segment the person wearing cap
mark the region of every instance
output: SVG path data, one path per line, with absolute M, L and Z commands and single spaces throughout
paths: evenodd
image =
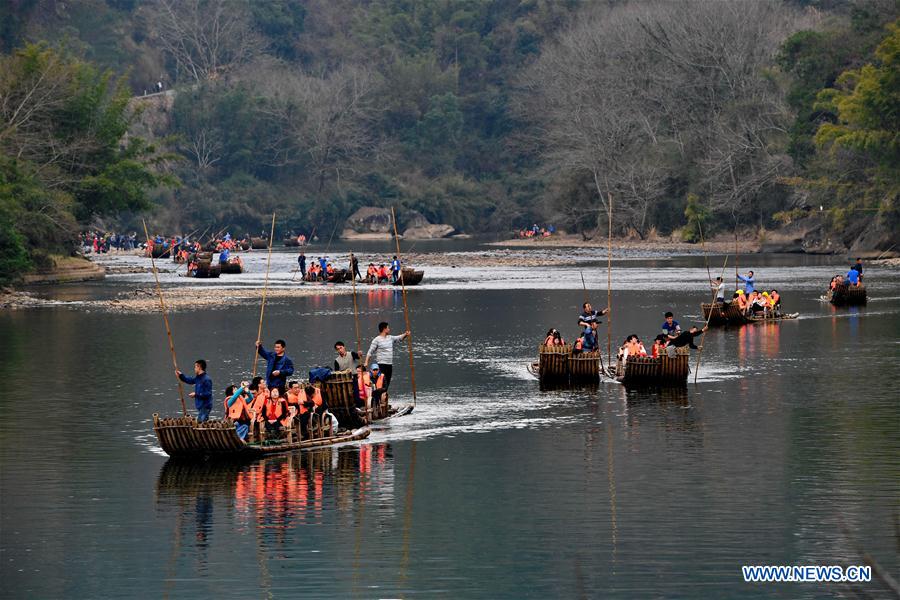
M 754 277 L 754 273 L 751 269 L 746 276 L 736 275 L 737 280 L 742 281 L 745 285 L 744 290 L 747 295 L 751 294 L 754 290 L 755 281 Z
M 739 308 L 742 313 L 746 311 L 747 307 L 747 300 L 743 290 L 739 290 L 734 293 L 732 303 L 736 302 Z
M 194 398 L 195 402 L 195 407 L 198 411 L 197 422 L 203 422 L 207 421 L 212 408 L 213 382 L 206 372 L 207 365 L 205 360 L 199 359 L 194 364 L 194 369 L 195 377 L 189 377 L 176 368 L 175 371 L 177 377 L 182 381 L 190 385 L 194 385 L 194 392 L 190 392 L 190 397 Z
M 381 372 L 380 367 L 378 363 L 373 363 L 370 368 L 371 369 L 370 380 L 372 388 L 372 402 L 373 406 L 377 406 L 380 402 L 382 397 L 387 391 L 387 386 L 385 374 Z
M 372 341 L 364 361 L 364 366 L 369 366 L 370 360 L 374 359 L 380 367 L 380 371 L 384 376 L 384 388 L 387 389 L 390 384 L 392 376 L 392 366 L 394 342 L 406 339 L 410 334 L 409 330 L 400 335 L 391 335 L 389 323 L 385 322 L 381 322 L 378 327 L 379 333 Z
M 711 288 L 716 290 L 716 294 L 715 303 L 725 305 L 725 285 L 722 277 L 716 277 L 715 281 L 710 281 Z

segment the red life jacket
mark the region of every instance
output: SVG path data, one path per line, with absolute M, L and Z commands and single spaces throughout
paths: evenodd
M 545 339 L 544 344 L 546 346 L 550 346 L 554 345 L 554 335 L 550 335 Z
M 277 400 L 268 399 L 265 405 L 265 416 L 266 420 L 272 422 L 280 419 L 283 415 L 284 411 L 283 407 L 284 403 L 283 399 L 279 397 Z
M 371 384 L 371 379 L 369 373 L 365 372 L 357 376 L 357 392 L 358 397 L 364 400 L 368 398 L 369 392 L 369 387 Z
M 583 346 L 583 338 L 579 337 L 576 341 L 574 345 L 574 349 L 577 350 L 582 350 Z

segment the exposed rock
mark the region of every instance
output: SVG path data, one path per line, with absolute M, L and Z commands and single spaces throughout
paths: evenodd
M 359 209 L 348 218 L 345 224 L 346 228 L 357 233 L 389 233 L 392 229 L 392 221 L 390 209 L 367 206 Z
M 430 225 L 430 223 L 426 217 L 419 212 L 411 209 L 402 211 L 397 215 L 398 219 L 398 225 L 401 230 L 424 227 Z
M 55 284 L 88 281 L 104 279 L 106 272 L 103 267 L 83 258 L 75 257 L 53 257 L 54 268 L 24 275 L 22 279 L 24 284 Z
M 414 227 L 407 229 L 403 232 L 404 239 L 424 240 L 431 239 L 438 239 L 447 237 L 454 233 L 455 228 L 446 224 L 430 224 L 422 227 Z

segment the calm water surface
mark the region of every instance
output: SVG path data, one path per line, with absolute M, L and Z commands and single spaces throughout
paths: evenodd
M 788 309 L 803 314 L 797 321 L 709 332 L 697 384 L 680 391 L 630 392 L 611 382 L 589 389 L 541 392 L 525 368 L 550 325 L 572 336 L 581 296 L 581 271 L 601 306 L 606 303 L 601 255 L 584 252 L 567 268 L 429 268 L 424 286 L 411 292 L 419 406 L 412 415 L 379 427 L 364 443 L 240 464 L 187 464 L 168 461 L 157 446 L 149 420 L 154 412 L 173 414 L 179 406 L 162 324 L 158 314 L 112 314 L 70 306 L 0 313 L 0 376 L 6 384 L 0 414 L 0 574 L 5 596 L 34 598 L 351 597 L 368 598 L 423 597 L 887 597 L 888 590 L 879 582 L 855 585 L 745 585 L 739 569 L 742 564 L 860 564 L 865 551 L 896 577 L 900 572 L 898 512 L 900 508 L 900 272 L 869 269 L 871 303 L 864 308 L 836 309 L 817 301 L 820 286 L 843 265 L 832 258 L 749 256 L 763 286 L 780 288 Z M 620 260 L 615 263 L 613 344 L 631 332 L 652 339 L 666 309 L 673 309 L 683 325 L 698 320 L 706 271 L 700 257 Z M 256 304 L 171 316 L 182 369 L 201 356 L 209 361 L 217 398 L 250 367 L 258 315 Z M 276 299 L 266 310 L 265 340 L 283 337 L 298 369 L 329 363 L 332 342 L 355 338 L 350 297 Z M 395 290 L 367 290 L 360 296 L 365 345 L 383 317 L 402 327 L 402 300 Z M 147 275 L 121 275 L 101 284 L 47 293 L 75 299 L 147 285 Z M 408 401 L 411 383 L 404 355 L 395 356 L 394 400 Z M 262 252 L 249 258 L 252 272 L 213 285 L 258 286 Z M 287 285 L 295 254 L 276 253 L 274 285 Z M 166 285 L 185 285 L 171 273 Z M 478 256 L 460 255 L 465 265 Z

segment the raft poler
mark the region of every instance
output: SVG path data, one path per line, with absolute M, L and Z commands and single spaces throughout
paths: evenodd
M 199 358 L 194 364 L 195 377 L 189 377 L 176 368 L 175 371 L 177 377 L 182 381 L 190 385 L 194 385 L 194 391 L 189 394 L 195 401 L 195 407 L 198 412 L 197 420 L 202 423 L 208 420 L 210 412 L 212 408 L 212 392 L 213 386 L 211 378 L 207 375 L 206 371 L 207 365 L 205 360 Z
M 599 324 L 602 323 L 598 318 L 609 313 L 611 311 L 608 307 L 598 311 L 593 309 L 590 302 L 585 302 L 583 305 L 583 310 L 579 317 L 578 323 L 580 327 L 582 327 L 586 329 L 590 327 L 590 323 L 595 321 Z

